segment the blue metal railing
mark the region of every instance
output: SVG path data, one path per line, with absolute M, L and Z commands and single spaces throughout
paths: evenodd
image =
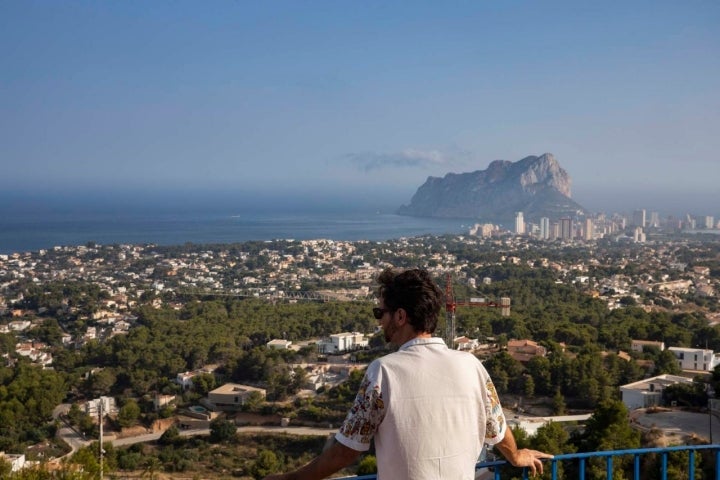
M 550 473 L 551 480 L 556 480 L 560 478 L 586 480 L 587 476 L 586 469 L 588 461 L 595 459 L 605 460 L 605 480 L 612 480 L 614 471 L 614 459 L 624 459 L 628 457 L 632 458 L 631 479 L 636 480 L 655 479 L 660 480 L 667 480 L 669 468 L 668 459 L 670 454 L 676 452 L 687 453 L 687 462 L 684 467 L 689 480 L 712 478 L 720 480 L 720 444 L 699 445 L 604 451 L 555 455 L 553 459 L 546 461 L 545 471 Z M 510 464 L 503 460 L 477 463 L 476 470 L 489 469 L 494 480 L 501 480 L 518 474 L 516 468 L 512 473 Z M 711 467 L 714 476 L 708 477 L 696 469 L 696 462 L 698 453 L 711 453 L 714 462 Z M 660 459 L 658 472 L 641 471 L 642 457 L 658 455 Z M 348 478 L 338 480 L 376 480 L 375 474 Z M 568 470 L 573 469 L 573 477 L 566 473 L 563 477 L 559 477 L 559 465 L 566 465 Z M 530 478 L 527 469 L 522 469 L 522 478 L 526 480 Z M 507 472 L 507 476 L 503 476 L 503 472 Z

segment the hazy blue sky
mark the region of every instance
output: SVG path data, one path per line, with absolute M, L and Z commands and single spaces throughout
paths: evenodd
M 652 189 L 664 189 L 667 204 L 693 197 L 720 204 L 720 3 L 716 1 L 464 1 L 460 2 L 318 1 L 58 1 L 0 0 L 0 189 L 8 191 L 82 191 L 102 188 L 136 193 L 149 189 L 277 194 L 310 191 L 321 197 L 342 193 L 350 199 L 362 195 L 404 204 L 427 177 L 483 169 L 494 159 L 512 160 L 551 151 L 573 179 L 573 198 L 599 209 L 622 197 L 635 202 L 630 208 L 648 206 Z

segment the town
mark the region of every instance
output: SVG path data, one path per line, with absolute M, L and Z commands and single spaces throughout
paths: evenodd
M 275 240 L 223 245 L 104 245 L 60 246 L 40 251 L 0 255 L 0 350 L 6 370 L 28 363 L 40 369 L 68 371 L 68 352 L 92 351 L 155 322 L 152 311 L 181 313 L 202 302 L 259 302 L 269 305 L 305 306 L 338 303 L 356 306 L 354 329 L 303 333 L 292 325 L 245 333 L 244 347 L 306 354 L 290 361 L 285 383 L 298 383 L 293 391 L 277 391 L 282 381 L 258 375 L 241 384 L 232 380 L 238 376 L 211 354 L 176 362 L 177 370 L 164 372 L 165 379 L 143 387 L 129 380 L 119 406 L 112 394 L 118 371 L 100 388 L 103 367 L 98 364 L 82 370 L 89 387 L 74 387 L 57 397 L 72 406 L 76 427 L 96 436 L 98 411 L 116 417 L 134 417 L 119 424 L 131 427 L 141 415 L 127 412 L 143 394 L 151 394 L 155 410 L 180 406 L 183 414 L 152 428 L 207 429 L 221 412 L 261 412 L 264 400 L 283 401 L 289 407 L 272 412 L 284 425 L 309 419 L 291 412 L 306 397 L 340 386 L 366 365 L 368 351 L 374 346 L 375 323 L 370 314 L 375 276 L 387 266 L 425 266 L 466 310 L 459 310 L 457 325 L 449 319 L 440 333 L 453 348 L 466 349 L 487 360 L 492 374 L 494 362 L 505 354 L 532 373 L 520 375 L 521 383 L 497 381 L 519 411 L 531 411 L 529 398 L 560 392 L 560 385 L 540 385 L 532 370 L 555 349 L 577 356 L 584 344 L 602 344 L 603 352 L 639 366 L 626 384 L 612 386 L 629 411 L 663 405 L 663 390 L 672 385 L 691 384 L 697 376 L 708 379 L 720 361 L 720 334 L 716 327 L 720 320 L 720 240 L 711 217 L 701 218 L 705 231 L 698 232 L 695 218 L 660 222 L 657 215 L 638 211 L 630 218 L 600 216 L 582 221 L 563 219 L 551 225 L 545 218 L 538 225 L 526 224 L 518 212 L 514 233 L 489 225 L 476 225 L 464 236 L 398 238 L 391 241 Z M 632 337 L 609 340 L 605 329 L 579 317 L 561 328 L 532 326 L 533 296 L 524 295 L 522 283 L 509 286 L 512 279 L 535 278 L 606 311 L 639 311 L 638 315 L 668 314 L 698 322 L 682 330 L 653 332 L 635 327 Z M 4 454 L 15 472 L 31 462 L 22 451 Z M 575 409 L 591 411 L 603 393 L 587 399 L 578 394 Z M 471 304 L 498 305 L 507 297 L 508 311 L 470 308 Z M 5 440 L 0 449 L 16 450 L 30 442 Z M 693 329 L 702 324 L 704 344 L 700 344 Z M 657 366 L 671 355 L 669 371 Z M 78 409 L 89 418 L 82 429 Z M 194 390 L 190 405 L 181 394 Z M 336 414 L 315 421 L 339 421 Z

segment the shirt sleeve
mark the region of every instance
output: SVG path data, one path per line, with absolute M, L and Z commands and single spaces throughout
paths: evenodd
M 367 451 L 370 447 L 370 443 L 385 415 L 385 403 L 383 399 L 381 385 L 382 374 L 378 365 L 374 361 L 368 368 L 358 391 L 355 401 L 335 438 L 340 443 L 354 450 L 361 451 Z
M 507 425 L 503 410 L 497 392 L 490 376 L 485 371 L 485 395 L 486 425 L 484 442 L 489 445 L 494 445 L 502 441 L 506 433 Z

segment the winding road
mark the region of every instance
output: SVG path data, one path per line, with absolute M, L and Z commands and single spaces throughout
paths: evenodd
M 96 439 L 87 439 L 68 424 L 66 420 L 66 416 L 70 408 L 70 404 L 61 404 L 54 409 L 52 416 L 62 424 L 55 435 L 65 441 L 72 450 L 61 458 L 70 456 L 83 447 L 91 444 Z M 338 429 L 324 428 L 298 427 L 264 426 L 244 426 L 236 428 L 238 433 L 264 432 L 269 433 L 284 433 L 294 435 L 305 435 L 328 436 L 335 433 Z M 108 438 L 104 441 L 110 442 L 115 447 L 155 441 L 162 437 L 162 432 L 145 434 L 122 438 Z M 211 431 L 207 428 L 201 429 L 180 430 L 179 434 L 184 437 L 209 435 Z

